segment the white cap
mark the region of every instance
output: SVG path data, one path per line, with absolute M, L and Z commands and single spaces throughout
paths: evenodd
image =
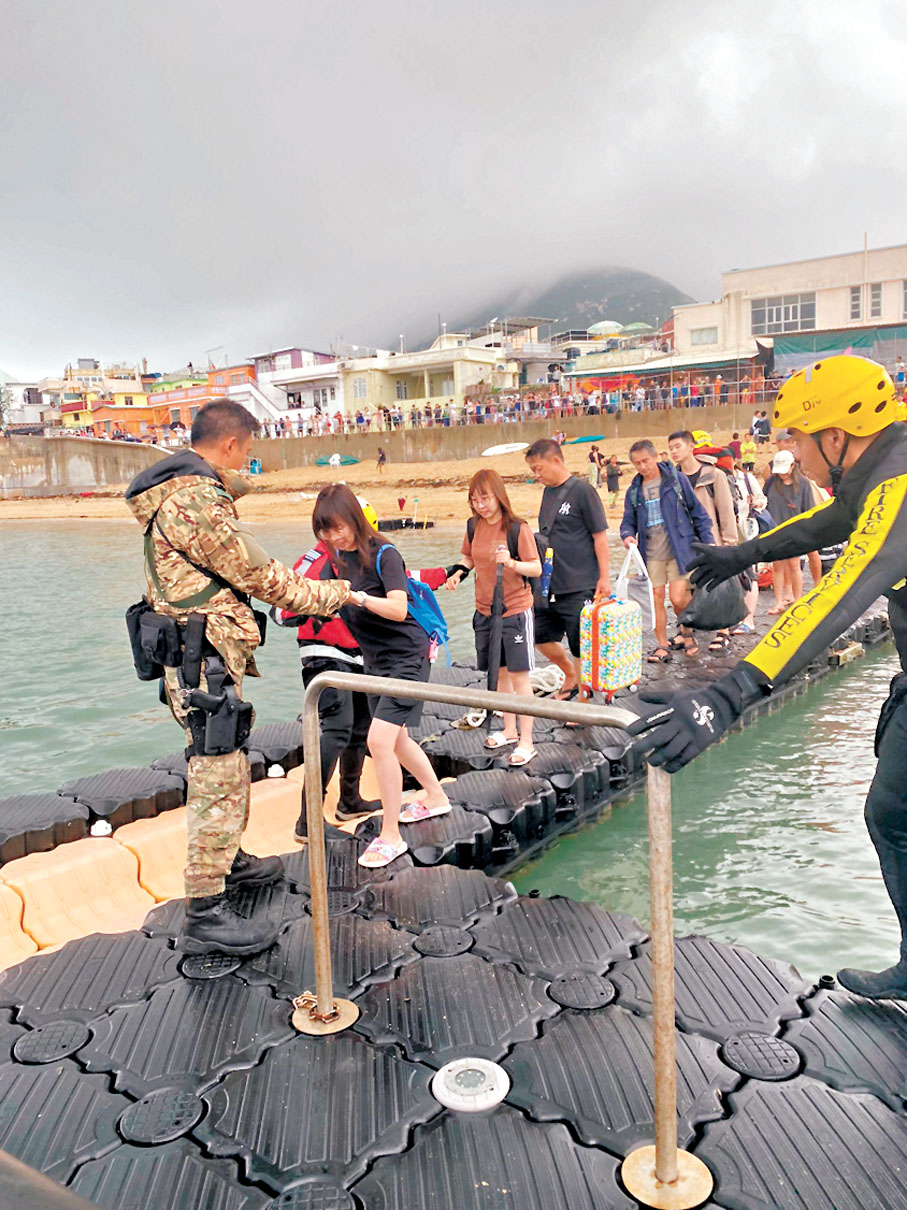
M 794 457 L 792 452 L 788 450 L 780 450 L 774 457 L 772 463 L 772 469 L 774 473 L 783 474 L 790 472 L 794 464 Z

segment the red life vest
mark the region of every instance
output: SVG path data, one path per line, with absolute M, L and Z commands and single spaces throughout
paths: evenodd
M 315 641 L 347 650 L 358 651 L 358 646 L 349 629 L 339 616 L 330 618 L 310 617 L 297 629 L 297 638 L 299 642 L 310 642 Z M 337 573 L 331 562 L 328 548 L 320 540 L 315 547 L 305 553 L 293 566 L 293 571 L 305 578 L 325 580 L 337 578 Z M 292 615 L 291 611 L 284 610 L 280 612 L 282 619 Z

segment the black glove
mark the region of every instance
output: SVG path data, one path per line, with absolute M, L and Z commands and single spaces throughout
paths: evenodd
M 708 589 L 712 589 L 747 569 L 759 559 L 755 549 L 756 542 L 755 540 L 735 546 L 715 546 L 693 541 L 693 549 L 697 552 L 688 569 L 690 581 L 694 587 L 704 586 Z
M 748 705 L 763 695 L 764 690 L 753 678 L 751 669 L 743 663 L 709 686 L 700 689 L 669 692 L 650 691 L 640 693 L 640 700 L 665 704 L 665 709 L 641 719 L 628 729 L 629 734 L 646 736 L 642 747 L 652 765 L 664 767 L 667 772 L 674 773 L 687 764 L 704 749 L 718 740 Z

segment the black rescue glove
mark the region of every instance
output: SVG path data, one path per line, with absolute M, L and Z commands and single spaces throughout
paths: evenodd
M 758 560 L 756 549 L 756 541 L 752 540 L 736 546 L 714 546 L 695 541 L 692 545 L 696 554 L 688 569 L 690 581 L 694 587 L 704 587 L 710 590 L 745 570 Z
M 748 705 L 762 696 L 765 691 L 752 676 L 752 670 L 743 663 L 709 686 L 699 689 L 670 692 L 651 691 L 640 693 L 640 700 L 665 704 L 665 709 L 641 719 L 628 729 L 630 735 L 645 735 L 643 749 L 652 765 L 663 766 L 668 773 L 677 772 L 708 746 L 717 741 Z

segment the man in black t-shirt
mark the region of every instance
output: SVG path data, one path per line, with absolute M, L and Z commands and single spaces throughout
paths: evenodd
M 533 477 L 545 486 L 539 512 L 539 531 L 554 553 L 547 606 L 535 610 L 535 633 L 537 650 L 564 671 L 565 684 L 556 697 L 565 701 L 577 695 L 580 678 L 580 616 L 584 605 L 598 595 L 607 596 L 610 592 L 607 524 L 603 505 L 597 490 L 584 480 L 572 476 L 565 464 L 560 446 L 554 440 L 542 439 L 531 445 L 525 456 Z M 570 651 L 569 657 L 561 642 L 566 635 Z

